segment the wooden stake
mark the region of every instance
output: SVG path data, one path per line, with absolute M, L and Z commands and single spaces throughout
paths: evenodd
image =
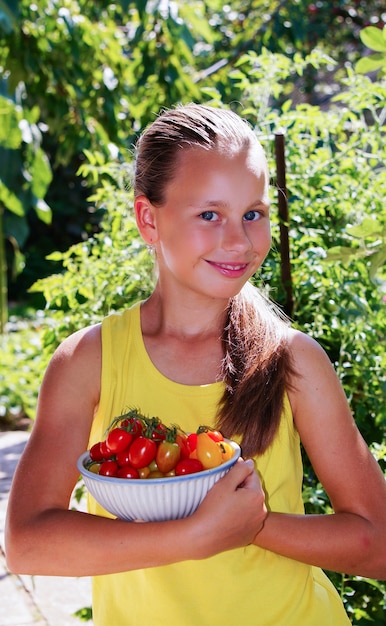
M 286 180 L 285 145 L 285 138 L 283 130 L 275 132 L 275 147 L 276 169 L 278 196 L 278 209 L 280 233 L 281 274 L 281 280 L 286 296 L 284 311 L 292 319 L 293 307 L 293 298 L 289 239 L 289 217 Z

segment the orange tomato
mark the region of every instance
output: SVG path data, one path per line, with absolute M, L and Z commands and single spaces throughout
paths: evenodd
M 196 449 L 197 453 L 197 458 L 202 464 L 205 469 L 211 469 L 217 467 L 223 463 L 222 454 L 221 450 L 217 443 L 205 432 L 198 434 L 197 439 L 197 445 Z

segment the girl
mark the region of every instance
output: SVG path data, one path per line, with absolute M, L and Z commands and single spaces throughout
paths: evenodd
M 157 625 L 188 626 L 250 625 L 275 626 L 342 626 L 350 624 L 339 597 L 321 568 L 376 578 L 386 577 L 386 491 L 384 477 L 357 430 L 343 392 L 327 356 L 312 339 L 290 328 L 248 281 L 260 267 L 270 248 L 268 173 L 263 151 L 250 127 L 232 112 L 192 104 L 162 113 L 138 141 L 135 180 L 135 211 L 139 232 L 157 256 L 158 280 L 149 299 L 69 337 L 54 354 L 42 384 L 36 422 L 15 476 L 8 512 L 6 538 L 8 565 L 15 572 L 48 575 L 93 576 L 93 610 L 95 626 Z M 101 439 L 111 420 L 130 405 L 169 424 L 178 423 L 185 431 L 194 431 L 199 424 L 211 424 L 241 443 L 244 457 L 254 458 L 256 472 L 251 461 L 241 461 L 213 488 L 193 516 L 177 521 L 138 524 L 115 520 L 91 500 L 89 514 L 68 510 L 70 496 L 77 479 L 76 459 L 88 447 Z M 303 515 L 300 440 L 332 502 L 333 515 Z

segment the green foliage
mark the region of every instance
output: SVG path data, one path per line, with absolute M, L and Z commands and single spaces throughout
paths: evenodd
M 80 609 L 74 613 L 74 616 L 78 618 L 80 620 L 84 622 L 87 622 L 92 620 L 92 608 L 90 607 L 85 607 L 81 609 Z
M 22 93 L 21 88 L 17 98 L 13 99 L 0 95 L 0 160 L 1 164 L 0 181 L 0 334 L 3 333 L 7 317 L 7 289 L 8 267 L 5 244 L 7 240 L 12 251 L 9 275 L 18 275 L 24 266 L 24 257 L 21 252 L 21 247 L 27 239 L 29 232 L 26 216 L 32 211 L 45 223 L 51 223 L 51 211 L 44 199 L 52 177 L 50 165 L 46 155 L 41 147 L 42 138 L 41 133 L 36 123 L 38 116 L 37 108 L 30 110 L 23 109 L 21 105 Z M 0 82 L 0 88 L 5 86 L 6 81 Z
M 0 423 L 12 426 L 13 420 L 20 416 L 26 415 L 33 418 L 36 410 L 37 394 L 43 373 L 53 351 L 44 352 L 42 344 L 42 324 L 44 324 L 44 332 L 47 332 L 47 327 L 50 323 L 49 319 L 44 318 L 42 313 L 37 315 L 34 310 L 24 314 L 23 321 L 18 316 L 10 315 L 8 324 L 9 332 L 0 336 L 0 350 L 2 367 L 0 369 Z
M 372 84 L 372 94 L 377 103 L 377 118 L 371 116 L 365 95 L 368 89 L 367 79 L 363 78 L 361 83 L 357 80 L 349 82 L 346 97 L 352 108 L 342 107 L 340 98 L 338 107 L 325 113 L 318 108 L 305 105 L 289 108 L 286 104 L 279 116 L 272 110 L 264 119 L 258 118 L 262 142 L 271 153 L 271 164 L 273 169 L 272 132 L 279 127 L 285 131 L 287 156 L 287 191 L 289 199 L 292 274 L 295 305 L 293 316 L 295 324 L 316 338 L 326 349 L 337 370 L 349 399 L 358 424 L 369 444 L 385 440 L 386 416 L 384 404 L 385 386 L 382 373 L 386 362 L 382 347 L 385 331 L 383 290 L 384 286 L 384 233 L 386 217 L 383 204 L 386 193 L 385 148 L 382 138 L 384 131 L 380 106 L 385 106 L 383 84 Z M 283 298 L 283 287 L 280 283 L 278 272 L 280 260 L 274 248 L 262 277 L 270 286 L 273 297 L 281 302 Z M 351 244 L 359 237 L 363 239 L 360 249 Z M 350 253 L 349 262 L 341 256 L 347 248 Z M 276 230 L 274 234 L 277 248 L 281 245 Z
M 148 295 L 153 282 L 152 257 L 138 238 L 131 211 L 132 143 L 139 132 L 162 107 L 189 100 L 208 101 L 217 106 L 227 103 L 250 121 L 267 151 L 272 174 L 273 224 L 274 246 L 259 279 L 274 299 L 283 305 L 285 293 L 280 277 L 280 243 L 275 182 L 274 133 L 280 129 L 285 133 L 295 325 L 312 335 L 325 347 L 338 372 L 360 429 L 385 468 L 385 357 L 382 348 L 385 332 L 384 309 L 385 156 L 385 87 L 380 76 L 378 83 L 347 68 L 328 93 L 338 93 L 328 111 L 310 103 L 316 75 L 324 79 L 336 69 L 343 44 L 331 59 L 331 45 L 337 35 L 331 24 L 331 3 L 244 1 L 235 9 L 216 0 L 195 3 L 125 2 L 113 4 L 70 0 L 60 3 L 23 1 L 19 3 L 0 3 L 0 28 L 4 44 L 0 49 L 0 65 L 8 74 L 10 91 L 24 83 L 22 102 L 17 105 L 12 93 L 5 94 L 6 126 L 0 126 L 0 146 L 25 155 L 37 180 L 35 190 L 41 193 L 49 178 L 38 179 L 44 159 L 42 150 L 28 151 L 31 145 L 22 138 L 20 120 L 40 132 L 38 146 L 44 150 L 54 171 L 54 189 L 49 189 L 50 207 L 79 224 L 79 187 L 87 190 L 87 223 L 77 232 L 79 244 L 52 247 L 47 261 L 51 275 L 36 282 L 31 292 L 44 295 L 46 311 L 2 339 L 0 380 L 1 398 L 0 411 L 6 416 L 21 410 L 33 418 L 38 388 L 49 357 L 64 336 Z M 340 590 L 354 624 L 383 624 L 385 585 L 376 581 L 330 574 Z M 335 2 L 333 22 L 340 25 L 346 41 L 360 43 L 359 30 L 369 15 L 379 14 L 380 4 Z M 329 501 L 305 458 L 305 501 L 309 512 L 331 512 Z M 4 195 L 10 213 L 22 216 L 25 188 L 6 186 L 13 192 Z M 363 45 L 378 51 L 379 28 L 362 36 Z M 22 171 L 19 161 L 11 172 L 20 178 Z M 77 169 L 76 183 L 71 174 Z
M 6 87 L 5 96 L 14 99 L 22 92 L 18 105 L 36 114 L 34 122 L 43 134 L 42 148 L 54 177 L 43 203 L 41 195 L 32 194 L 32 207 L 41 219 L 48 217 L 47 204 L 53 211 L 52 225 L 46 227 L 36 220 L 27 199 L 21 198 L 7 185 L 5 216 L 14 230 L 12 244 L 8 246 L 9 263 L 19 272 L 7 272 L 11 298 L 26 298 L 26 290 L 35 279 L 46 275 L 51 270 L 44 259 L 49 252 L 68 249 L 71 244 L 84 239 L 100 228 L 99 217 L 87 201 L 83 181 L 75 175 L 86 151 L 101 152 L 110 160 L 116 151 L 129 149 L 139 130 L 151 120 L 160 108 L 189 100 L 204 101 L 215 88 L 225 102 L 244 100 L 237 84 L 229 79 L 229 74 L 246 51 L 253 51 L 258 55 L 265 48 L 273 52 L 284 52 L 289 59 L 312 54 L 319 47 L 328 58 L 334 50 L 335 61 L 359 60 L 366 44 L 359 38 L 359 31 L 371 18 L 372 29 L 382 25 L 382 0 L 341 0 L 332 6 L 327 0 L 312 3 L 308 0 L 299 0 L 291 3 L 275 0 L 244 0 L 235 7 L 217 0 L 189 2 L 182 0 L 171 2 L 142 0 L 113 3 L 100 1 L 70 0 L 61 3 L 45 0 L 16 2 L 9 0 L 0 2 L 0 77 Z M 293 86 L 287 85 L 287 93 L 295 88 L 298 99 L 314 101 L 336 91 L 333 63 L 320 70 L 308 62 Z M 15 177 L 23 178 L 25 160 L 16 148 L 12 168 Z M 24 271 L 15 256 L 24 256 Z M 43 169 L 34 167 L 34 179 Z
M 253 125 L 269 156 L 271 172 L 275 173 L 274 133 L 279 129 L 286 135 L 286 176 L 290 218 L 291 266 L 295 306 L 293 314 L 294 324 L 318 340 L 328 353 L 337 371 L 351 405 L 358 426 L 385 471 L 386 467 L 385 445 L 386 422 L 384 373 L 386 362 L 383 346 L 386 328 L 384 284 L 385 214 L 384 201 L 386 193 L 386 151 L 384 142 L 385 92 L 383 82 L 375 83 L 350 71 L 342 81 L 342 92 L 326 113 L 319 107 L 303 104 L 295 105 L 281 98 L 287 89 L 289 74 L 294 77 L 303 64 L 293 64 L 264 50 L 262 55 L 249 54 L 242 57 L 230 78 L 237 81 L 244 95 L 239 112 L 247 116 Z M 383 624 L 386 587 L 384 583 L 330 573 L 331 577 L 340 591 L 353 624 Z M 279 226 L 273 185 L 273 227 L 274 245 L 259 279 L 276 301 L 284 304 L 284 288 L 280 279 L 280 249 Z M 330 513 L 332 508 L 306 457 L 304 498 L 308 512 Z M 284 101 L 280 109 L 274 108 L 277 101 Z
M 356 65 L 356 71 L 360 73 L 367 73 L 378 70 L 381 73 L 386 73 L 386 26 L 384 25 L 382 30 L 373 26 L 369 26 L 361 31 L 360 35 L 362 43 L 376 53 L 374 53 L 359 60 Z
M 103 209 L 105 216 L 102 222 L 103 230 L 84 242 L 75 244 L 63 253 L 56 252 L 49 255 L 49 260 L 62 263 L 64 271 L 37 281 L 30 291 L 43 293 L 49 316 L 59 321 L 55 328 L 50 328 L 44 335 L 44 345 L 55 348 L 66 335 L 86 325 L 100 322 L 101 318 L 112 311 L 119 310 L 148 295 L 153 283 L 153 263 L 150 252 L 140 240 L 134 218 L 131 211 L 132 197 L 129 186 L 132 166 L 106 161 L 100 153 L 94 154 L 88 153 L 89 162 L 82 165 L 79 174 L 89 178 L 93 185 L 98 185 L 97 191 L 90 199 L 98 208 Z

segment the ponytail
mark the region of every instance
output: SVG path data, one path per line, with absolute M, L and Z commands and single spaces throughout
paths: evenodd
M 220 407 L 217 426 L 228 437 L 239 435 L 243 452 L 246 457 L 261 454 L 270 446 L 279 426 L 285 390 L 289 387 L 290 376 L 294 373 L 289 352 L 288 339 L 288 326 L 283 315 L 278 312 L 274 304 L 265 298 L 260 291 L 248 283 L 238 295 L 232 299 L 229 305 L 227 320 L 222 337 L 225 354 L 222 365 L 222 379 L 226 384 Z

